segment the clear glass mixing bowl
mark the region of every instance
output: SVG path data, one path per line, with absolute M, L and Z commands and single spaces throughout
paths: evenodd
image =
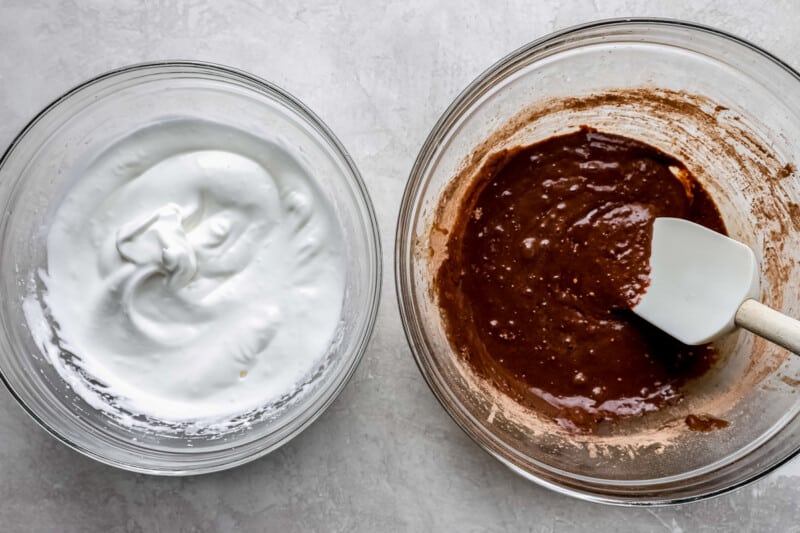
M 715 495 L 757 479 L 792 457 L 800 448 L 800 394 L 800 359 L 749 334 L 734 334 L 718 344 L 722 361 L 712 372 L 687 388 L 685 401 L 661 412 L 625 422 L 611 435 L 574 435 L 494 394 L 452 351 L 445 334 L 432 285 L 453 212 L 471 176 L 488 154 L 506 147 L 524 145 L 586 125 L 642 140 L 682 159 L 717 202 L 731 235 L 753 247 L 760 261 L 763 302 L 791 315 L 800 317 L 800 181 L 793 165 L 800 157 L 800 76 L 783 62 L 743 40 L 709 28 L 670 20 L 612 20 L 585 25 L 551 35 L 517 50 L 488 69 L 457 98 L 434 127 L 414 164 L 401 206 L 396 239 L 396 276 L 400 309 L 408 340 L 423 376 L 448 413 L 480 446 L 524 477 L 555 490 L 592 501 L 632 505 L 677 503 Z M 690 413 L 710 414 L 731 422 L 727 429 L 706 433 L 688 431 L 683 419 Z
M 132 66 L 104 74 L 73 89 L 46 108 L 17 136 L 0 161 L 0 278 L 2 302 L 0 309 L 0 375 L 11 393 L 35 420 L 62 442 L 99 461 L 133 471 L 170 475 L 196 474 L 229 468 L 260 457 L 287 442 L 315 420 L 343 389 L 363 355 L 376 318 L 381 274 L 380 247 L 376 221 L 366 188 L 351 158 L 330 130 L 298 100 L 264 80 L 222 66 L 185 62 L 163 62 Z M 237 418 L 229 427 L 222 423 L 209 430 L 166 427 L 162 430 L 145 431 L 132 427 L 92 407 L 70 389 L 34 341 L 21 307 L 34 273 L 45 266 L 48 219 L 75 177 L 69 170 L 116 139 L 158 121 L 178 118 L 202 119 L 242 130 L 290 146 L 317 181 L 333 209 L 346 241 L 347 282 L 340 324 L 328 352 L 297 394 Z

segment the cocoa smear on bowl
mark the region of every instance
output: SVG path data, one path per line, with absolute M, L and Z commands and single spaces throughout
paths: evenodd
M 740 122 L 743 118 L 729 109 L 701 96 L 660 89 L 643 88 L 628 90 L 613 90 L 598 94 L 539 102 L 520 112 L 476 147 L 441 194 L 426 235 L 418 235 L 415 253 L 427 255 L 427 274 L 433 280 L 447 256 L 447 243 L 465 197 L 481 169 L 491 157 L 504 150 L 513 150 L 553 136 L 575 131 L 583 124 L 611 133 L 627 136 L 654 146 L 683 162 L 720 206 L 748 213 L 750 224 L 769 239 L 747 241 L 746 222 L 726 219 L 731 235 L 749 244 L 760 258 L 762 271 L 770 273 L 769 283 L 762 285 L 763 300 L 780 309 L 782 301 L 782 285 L 788 282 L 793 265 L 782 257 L 782 235 L 788 231 L 800 231 L 800 219 L 792 215 L 800 210 L 797 205 L 764 200 L 780 194 L 780 182 L 795 172 L 794 165 L 781 161 Z M 732 407 L 766 377 L 775 372 L 789 355 L 787 351 L 775 350 L 762 339 L 735 334 L 717 343 L 721 361 L 711 373 L 713 378 L 696 380 L 676 405 L 632 420 L 608 432 L 582 433 L 557 425 L 552 418 L 514 399 L 472 368 L 463 357 L 453 354 L 453 361 L 468 394 L 489 413 L 486 423 L 501 424 L 522 439 L 538 438 L 555 449 L 565 446 L 579 446 L 591 457 L 635 458 L 641 453 L 662 453 L 671 446 L 678 444 L 690 429 L 685 419 L 689 416 L 723 420 Z M 712 177 L 721 172 L 766 177 L 747 184 L 758 189 L 752 204 L 744 206 Z M 428 288 L 431 301 L 438 301 L 434 282 Z

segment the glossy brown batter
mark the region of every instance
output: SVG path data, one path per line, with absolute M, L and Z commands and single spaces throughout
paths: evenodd
M 448 237 L 447 257 L 437 274 L 435 284 L 449 340 L 475 371 L 518 401 L 556 419 L 561 425 L 584 430 L 596 430 L 599 423 L 647 413 L 680 398 L 680 387 L 690 378 L 702 374 L 713 362 L 716 354 L 711 346 L 686 346 L 641 320 L 629 310 L 647 287 L 653 219 L 660 216 L 683 217 L 725 234 L 724 224 L 714 203 L 681 162 L 648 145 L 625 137 L 585 129 L 496 155 L 482 168 L 463 201 L 461 212 Z

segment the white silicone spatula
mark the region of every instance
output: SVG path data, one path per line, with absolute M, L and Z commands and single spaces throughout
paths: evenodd
M 758 293 L 758 267 L 753 251 L 745 245 L 690 221 L 674 218 L 657 218 L 654 223 L 650 263 L 650 284 L 633 311 L 649 322 L 686 344 L 695 345 L 712 341 L 740 326 L 783 347 L 800 355 L 800 322 L 765 306 L 755 299 Z

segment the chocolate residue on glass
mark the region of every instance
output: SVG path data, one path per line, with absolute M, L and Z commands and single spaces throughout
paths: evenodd
M 693 431 L 704 432 L 710 432 L 719 429 L 723 429 L 729 426 L 729 422 L 709 415 L 700 415 L 690 414 L 685 418 L 685 422 L 688 428 Z
M 650 245 L 653 218 L 661 216 L 683 217 L 725 234 L 724 222 L 710 197 L 681 162 L 645 143 L 583 127 L 574 133 L 551 138 L 527 147 L 501 151 L 487 160 L 463 197 L 458 215 L 447 238 L 447 256 L 436 274 L 435 285 L 449 341 L 476 372 L 517 401 L 553 418 L 563 426 L 591 431 L 604 422 L 644 414 L 681 399 L 680 387 L 689 379 L 703 374 L 716 360 L 712 346 L 685 346 L 635 316 L 630 310 L 648 284 Z

